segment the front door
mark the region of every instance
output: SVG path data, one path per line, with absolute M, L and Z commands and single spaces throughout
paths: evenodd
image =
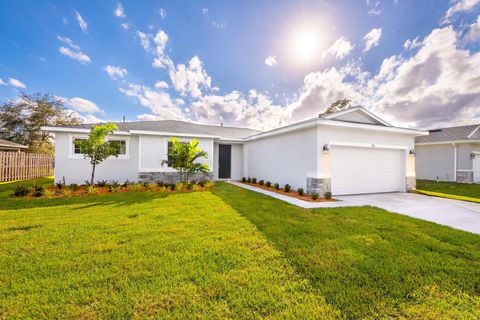
M 218 169 L 219 171 L 218 175 L 219 179 L 230 179 L 231 177 L 231 145 L 224 145 L 220 144 L 219 147 L 219 164 Z

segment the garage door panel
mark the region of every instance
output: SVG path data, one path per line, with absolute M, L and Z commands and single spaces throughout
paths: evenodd
M 405 191 L 405 155 L 404 150 L 348 147 L 333 146 L 330 151 L 331 159 L 331 175 L 332 193 L 336 195 L 388 192 Z

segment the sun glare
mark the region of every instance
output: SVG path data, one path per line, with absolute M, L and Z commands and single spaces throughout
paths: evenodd
M 291 42 L 291 47 L 293 54 L 295 58 L 298 62 L 307 63 L 312 61 L 319 53 L 319 41 L 320 43 L 319 35 L 313 30 L 306 29 L 296 32 L 293 36 Z

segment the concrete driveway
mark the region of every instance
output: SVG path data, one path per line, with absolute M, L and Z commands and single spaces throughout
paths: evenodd
M 346 196 L 337 196 L 336 198 L 342 201 L 344 205 L 360 205 L 358 206 L 368 205 L 375 206 L 390 211 L 452 227 L 458 229 L 478 234 L 480 234 L 480 204 L 440 198 L 408 193 L 387 193 L 385 194 L 374 194 Z

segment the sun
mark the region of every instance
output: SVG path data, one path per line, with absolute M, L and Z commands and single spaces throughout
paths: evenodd
M 290 44 L 293 55 L 296 61 L 303 63 L 309 63 L 317 57 L 319 53 L 319 44 L 321 40 L 318 33 L 312 29 L 301 29 L 294 33 L 291 38 L 291 42 Z

